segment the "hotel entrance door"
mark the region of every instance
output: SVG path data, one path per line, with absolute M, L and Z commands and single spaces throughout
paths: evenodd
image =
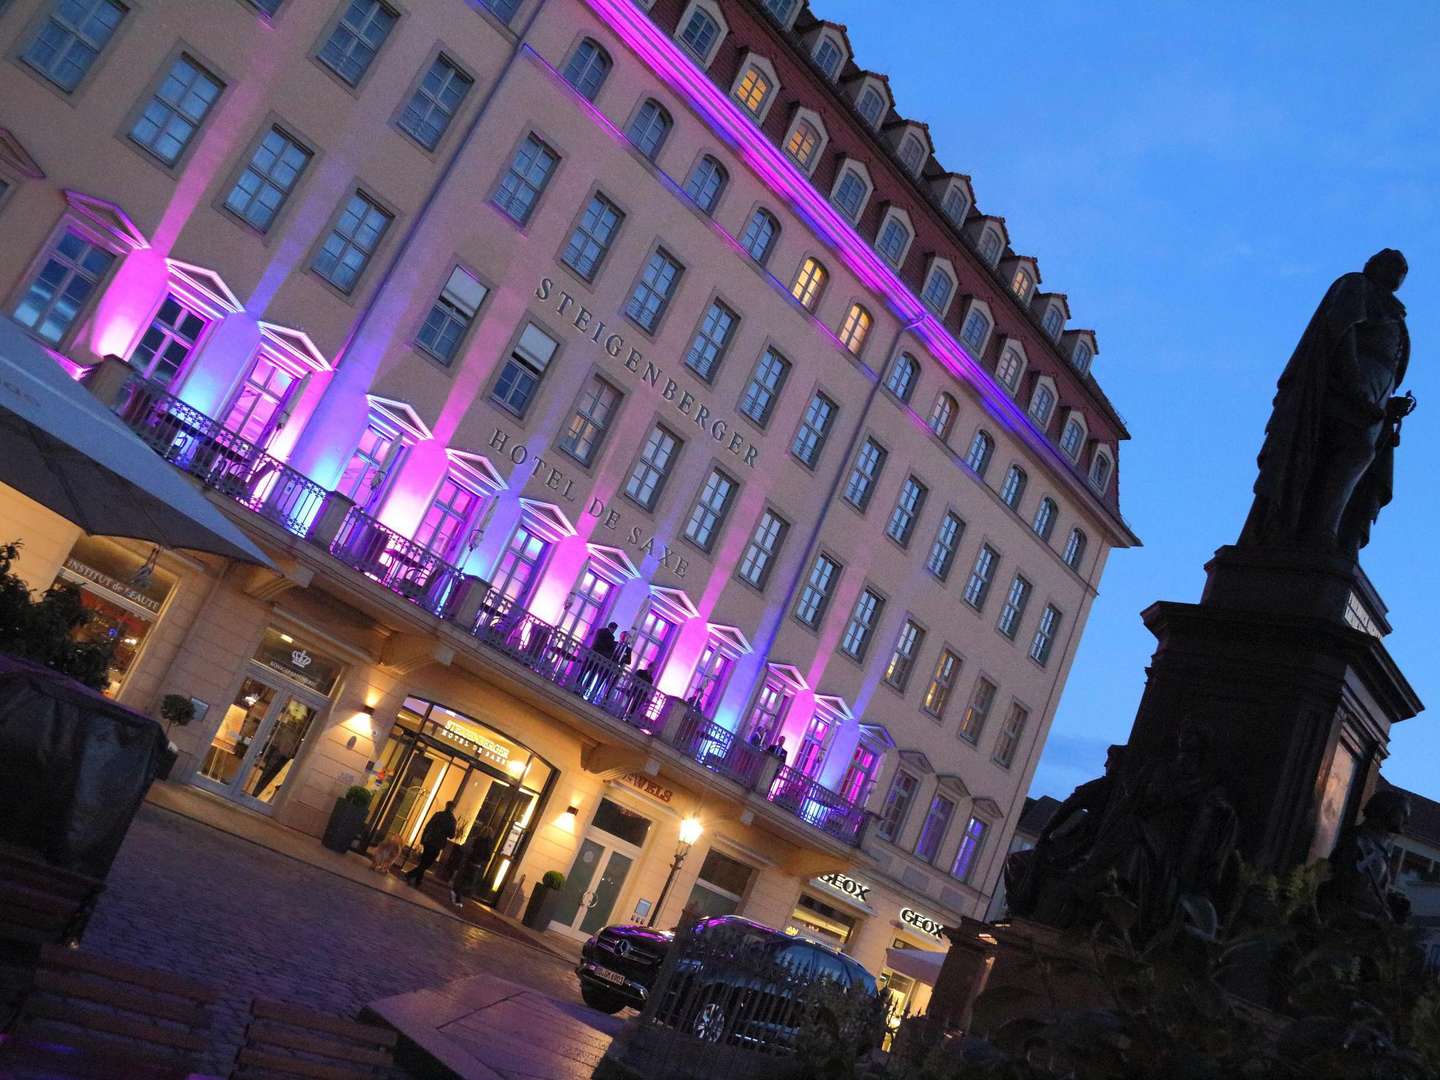
M 608 924 L 624 884 L 635 862 L 639 859 L 652 821 L 603 797 L 561 891 L 559 906 L 550 928 L 583 940 Z

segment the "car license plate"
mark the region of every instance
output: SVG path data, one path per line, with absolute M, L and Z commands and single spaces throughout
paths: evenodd
M 626 981 L 625 977 L 619 973 L 602 967 L 597 966 L 592 969 L 592 974 L 596 977 L 611 984 L 623 986 Z

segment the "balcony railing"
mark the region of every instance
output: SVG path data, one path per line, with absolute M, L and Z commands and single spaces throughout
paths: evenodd
M 817 828 L 847 843 L 858 844 L 864 817 L 864 808 L 853 803 L 791 767 L 785 765 L 779 771 L 771 785 L 768 795 L 769 800 Z
M 442 613 L 451 593 L 461 576 L 459 569 L 414 541 L 392 530 L 355 506 L 346 515 L 329 548 L 331 554 L 344 564 L 372 578 L 392 592 L 437 615 Z
M 751 790 L 757 785 L 762 766 L 767 757 L 764 751 L 749 744 L 735 733 L 706 718 L 695 708 L 689 707 L 675 734 L 671 743 L 682 754 L 714 772 L 736 781 Z
M 313 481 L 148 380 L 134 375 L 127 383 L 116 412 L 129 427 L 166 460 L 253 511 L 297 535 L 303 536 L 323 504 L 328 492 Z

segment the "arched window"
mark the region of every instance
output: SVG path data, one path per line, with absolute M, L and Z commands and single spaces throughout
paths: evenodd
M 763 6 L 774 18 L 783 24 L 787 23 L 790 13 L 794 6 L 795 0 L 764 0 Z
M 867 86 L 861 94 L 857 104 L 858 110 L 864 119 L 873 127 L 878 126 L 883 116 L 885 105 L 882 95 L 872 87 Z
M 673 126 L 673 122 L 668 112 L 655 99 L 647 99 L 636 113 L 627 131 L 628 138 L 645 157 L 654 160 Z
M 1039 503 L 1032 525 L 1033 531 L 1042 539 L 1048 541 L 1051 537 L 1058 512 L 1058 507 L 1054 500 L 1046 495 Z
M 948 304 L 954 288 L 954 283 L 949 274 L 941 268 L 937 267 L 932 269 L 922 294 L 922 299 L 936 314 L 942 314 Z
M 697 163 L 685 185 L 685 192 L 694 201 L 697 206 L 708 214 L 713 211 L 728 181 L 728 173 L 715 158 L 707 154 Z
M 586 38 L 575 49 L 563 72 L 563 76 L 585 99 L 593 101 L 613 65 L 609 54 L 594 40 Z
M 1112 472 L 1112 463 L 1108 453 L 1098 449 L 1093 456 L 1089 476 L 1089 482 L 1092 488 L 1099 494 L 1105 494 Z
M 1088 373 L 1092 357 L 1091 349 L 1084 342 L 1078 342 L 1072 356 L 1073 365 L 1082 373 Z
M 808 173 L 818 153 L 820 138 L 818 131 L 807 121 L 802 120 L 795 126 L 785 147 L 786 153 L 800 168 Z
M 759 207 L 752 216 L 741 239 L 741 245 L 757 263 L 764 265 L 774 247 L 774 243 L 780 232 L 780 227 L 776 218 L 765 209 Z
M 900 268 L 911 240 L 910 231 L 898 217 L 892 216 L 885 221 L 877 242 L 877 249 L 893 267 Z
M 980 243 L 980 252 L 985 261 L 993 267 L 1000 257 L 1002 243 L 999 235 L 994 229 L 986 229 L 982 235 Z
M 835 205 L 850 218 L 852 222 L 859 218 L 869 187 L 854 169 L 845 169 L 836 187 L 833 199 Z
M 1027 270 L 1022 267 L 1017 269 L 1012 282 L 1012 292 L 1023 302 L 1028 300 L 1033 286 L 1033 281 Z
M 1002 500 L 1013 509 L 1017 508 L 1024 494 L 1028 481 L 1027 473 L 1019 466 L 1012 464 L 1007 473 L 1000 492 Z
M 910 354 L 902 352 L 895 357 L 885 383 L 887 389 L 903 402 L 909 402 L 918 379 L 919 364 Z
M 1029 415 L 1043 431 L 1048 425 L 1055 405 L 1055 394 L 1046 383 L 1039 383 L 1033 393 L 1029 409 Z
M 771 91 L 772 84 L 769 78 L 756 66 L 751 66 L 737 85 L 734 94 L 737 101 L 753 116 L 758 117 Z
M 813 312 L 823 291 L 828 278 L 828 273 L 824 266 L 816 259 L 812 257 L 806 259 L 792 287 L 792 295 L 808 310 Z
M 1078 418 L 1072 416 L 1065 424 L 1060 442 L 1060 448 L 1073 460 L 1078 460 L 1085 438 L 1084 428 Z
M 906 135 L 902 141 L 899 154 L 902 163 L 913 174 L 918 174 L 922 165 L 925 151 L 922 143 L 918 137 L 912 133 Z
M 863 306 L 857 303 L 851 306 L 841 327 L 839 335 L 841 341 L 852 354 L 858 355 L 862 350 L 873 322 L 873 318 Z
M 977 431 L 973 438 L 966 456 L 966 464 L 978 475 L 983 477 L 988 468 L 994 449 L 994 440 L 987 432 L 982 429 Z
M 1013 394 L 1018 386 L 1023 366 L 1023 359 L 1016 349 L 1005 349 L 997 366 L 996 373 L 997 380 L 1008 390 Z
M 978 310 L 974 310 L 968 316 L 962 332 L 962 340 L 972 351 L 979 353 L 983 350 L 990 328 L 990 321 L 984 313 Z
M 943 441 L 947 441 L 955 420 L 958 409 L 958 404 L 953 396 L 946 392 L 941 392 L 936 398 L 932 408 L 928 423 L 933 433 Z
M 703 64 L 708 62 L 711 50 L 720 35 L 720 27 L 714 18 L 702 8 L 696 7 L 680 36 L 680 40 Z
M 814 54 L 814 60 L 827 77 L 833 80 L 838 74 L 843 57 L 842 51 L 832 38 L 825 36 L 820 39 Z
M 1062 310 L 1057 304 L 1052 304 L 1047 310 L 1042 324 L 1045 331 L 1052 339 L 1058 339 L 1061 333 L 1064 318 Z
M 968 199 L 960 185 L 955 182 L 945 194 L 942 205 L 942 210 L 951 223 L 958 228 L 963 226 L 969 208 Z
M 1077 527 L 1072 529 L 1067 539 L 1066 545 L 1062 555 L 1063 561 L 1072 568 L 1078 570 L 1085 553 L 1088 541 L 1085 533 Z

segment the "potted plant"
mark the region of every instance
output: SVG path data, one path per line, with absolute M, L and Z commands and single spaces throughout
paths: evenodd
M 566 879 L 562 873 L 553 870 L 545 873 L 532 891 L 522 922 L 529 928 L 540 932 L 547 929 L 558 908 Z
M 351 785 L 335 803 L 321 842 L 329 850 L 344 853 L 351 849 L 363 828 L 370 806 L 373 793 L 369 788 L 362 785 Z
M 167 694 L 161 699 L 159 711 L 166 724 L 167 737 L 172 726 L 185 726 L 193 720 L 196 712 L 194 704 L 190 698 L 177 694 Z

